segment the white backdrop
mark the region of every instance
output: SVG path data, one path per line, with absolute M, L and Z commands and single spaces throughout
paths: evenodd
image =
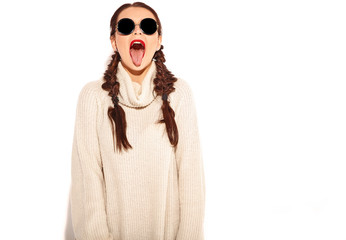
M 144 1 L 157 11 L 163 26 L 163 44 L 167 67 L 176 76 L 186 79 L 192 87 L 196 101 L 204 159 L 206 183 L 206 209 L 205 230 L 206 240 L 293 240 L 346 240 L 346 114 L 345 110 L 346 100 L 346 9 L 344 1 L 328 0 L 252 1 L 208 1 Z M 102 76 L 112 51 L 109 39 L 109 22 L 115 10 L 125 2 L 115 1 L 52 1 L 1 1 L 0 6 L 0 65 L 1 152 L 0 197 L 0 239 L 73 240 L 69 210 L 70 172 L 72 144 L 77 99 L 82 86 Z

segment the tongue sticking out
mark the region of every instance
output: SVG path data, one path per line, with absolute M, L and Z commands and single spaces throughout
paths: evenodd
M 130 55 L 134 64 L 134 65 L 139 66 L 141 65 L 142 59 L 143 59 L 145 50 L 144 49 L 142 45 L 138 44 L 134 44 L 130 49 Z

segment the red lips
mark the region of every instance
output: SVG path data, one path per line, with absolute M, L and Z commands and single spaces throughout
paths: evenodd
M 132 41 L 130 45 L 130 49 L 131 48 L 134 42 L 140 42 L 143 46 L 145 49 L 145 45 L 144 41 L 143 41 L 139 39 L 136 39 Z

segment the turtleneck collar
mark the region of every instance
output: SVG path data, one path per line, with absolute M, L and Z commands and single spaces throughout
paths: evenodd
M 116 74 L 117 80 L 120 85 L 118 97 L 120 102 L 133 107 L 141 107 L 146 105 L 150 103 L 156 96 L 154 89 L 154 83 L 153 81 L 156 76 L 156 65 L 154 61 L 152 61 L 146 74 L 142 82 L 141 87 L 141 92 L 139 95 L 138 89 L 133 85 L 136 84 L 140 85 L 141 84 L 133 82 L 130 76 L 123 66 L 120 60 L 119 61 Z

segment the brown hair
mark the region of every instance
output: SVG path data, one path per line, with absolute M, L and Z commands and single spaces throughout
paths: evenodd
M 177 80 L 177 79 L 167 68 L 164 63 L 166 61 L 162 49 L 164 48 L 162 43 L 160 49 L 154 54 L 153 58 L 155 61 L 157 72 L 153 81 L 155 85 L 154 89 L 159 97 L 166 93 L 167 97 L 170 93 L 175 91 L 174 84 Z M 122 107 L 118 104 L 114 104 L 114 107 L 109 107 L 108 111 L 108 115 L 112 123 L 113 142 L 114 140 L 114 128 L 112 118 L 115 123 L 116 146 L 118 151 L 121 151 L 123 146 L 126 151 L 132 147 L 128 141 L 126 135 L 126 122 L 125 113 Z M 102 84 L 102 88 L 107 91 L 109 91 L 108 95 L 114 99 L 118 94 L 120 85 L 116 77 L 118 64 L 121 59 L 119 52 L 115 52 L 112 56 L 112 59 L 109 64 L 107 69 L 104 74 L 104 78 L 105 82 Z M 163 103 L 161 108 L 164 119 L 156 121 L 156 123 L 165 123 L 167 134 L 172 146 L 176 147 L 178 142 L 178 131 L 174 116 L 175 118 L 175 113 L 170 104 L 167 98 L 163 98 Z M 111 18 L 110 25 L 111 31 L 110 36 L 112 37 L 115 33 L 118 17 L 122 10 L 131 7 L 140 7 L 145 8 L 151 11 L 155 17 L 158 24 L 158 34 L 162 36 L 162 30 L 161 23 L 156 12 L 149 6 L 141 2 L 135 2 L 131 4 L 124 4 L 117 9 Z

